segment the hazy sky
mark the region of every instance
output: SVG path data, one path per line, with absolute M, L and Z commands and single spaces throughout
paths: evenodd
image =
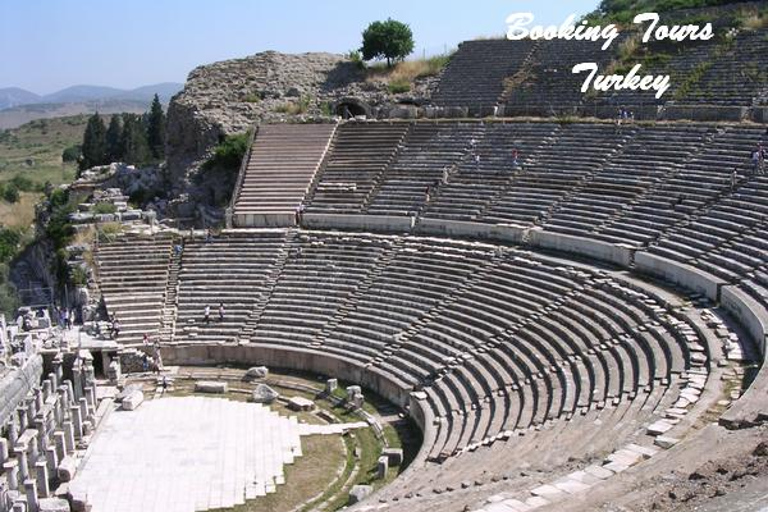
M 522 0 L 400 0 L 390 1 L 340 0 L 292 0 L 288 1 L 236 0 L 0 0 L 0 87 L 18 86 L 40 94 L 47 94 L 71 85 L 87 84 L 129 88 L 160 82 L 183 82 L 194 66 L 219 60 L 244 56 L 270 49 L 286 52 L 325 51 L 342 53 L 360 47 L 360 33 L 370 21 L 391 17 L 410 24 L 415 36 L 417 53 L 436 54 L 468 38 L 505 33 L 505 17 L 514 12 L 533 12 L 538 24 L 559 24 L 571 13 L 582 14 L 593 10 L 599 0 L 538 1 Z

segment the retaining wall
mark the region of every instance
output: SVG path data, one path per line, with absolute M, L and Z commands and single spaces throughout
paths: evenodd
M 43 373 L 43 358 L 39 354 L 35 354 L 27 359 L 26 363 L 22 367 L 13 370 L 0 381 L 0 425 L 4 425 L 16 408 L 33 388 L 40 384 Z

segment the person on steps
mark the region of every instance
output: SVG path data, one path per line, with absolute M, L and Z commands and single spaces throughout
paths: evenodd
M 204 311 L 204 322 L 207 326 L 210 322 L 210 306 L 208 305 L 206 305 Z
M 218 308 L 219 321 L 222 322 L 224 321 L 225 313 L 225 309 L 223 303 L 220 303 L 219 310 Z

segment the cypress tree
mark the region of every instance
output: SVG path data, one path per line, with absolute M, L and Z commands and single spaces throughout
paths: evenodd
M 113 114 L 106 132 L 106 148 L 108 160 L 111 162 L 115 162 L 119 161 L 123 158 L 122 147 L 123 128 L 120 116 L 117 114 Z
M 165 116 L 158 96 L 156 93 L 152 102 L 148 118 L 147 131 L 147 139 L 151 153 L 153 158 L 161 160 L 164 156 L 165 132 Z
M 80 164 L 80 169 L 83 170 L 99 165 L 107 164 L 106 129 L 103 121 L 97 112 L 89 118 L 83 138 L 82 153 L 82 158 Z
M 144 165 L 149 159 L 151 154 L 146 135 L 146 130 L 144 121 L 142 117 L 131 114 L 123 114 L 123 134 L 121 148 L 123 159 L 126 163 L 134 165 Z

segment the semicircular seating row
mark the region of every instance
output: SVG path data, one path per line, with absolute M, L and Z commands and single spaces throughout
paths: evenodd
M 706 374 L 706 353 L 696 331 L 674 310 L 647 293 L 600 270 L 548 258 L 514 248 L 413 237 L 274 231 L 259 233 L 233 232 L 210 241 L 186 240 L 179 277 L 176 342 L 247 341 L 254 344 L 328 355 L 380 374 L 404 390 L 421 390 L 436 437 L 428 455 L 436 461 L 549 424 L 630 403 L 651 404 L 674 401 L 688 374 Z M 211 321 L 206 325 L 202 315 L 206 305 L 211 306 Z M 220 302 L 225 308 L 224 321 L 219 321 L 215 311 Z

